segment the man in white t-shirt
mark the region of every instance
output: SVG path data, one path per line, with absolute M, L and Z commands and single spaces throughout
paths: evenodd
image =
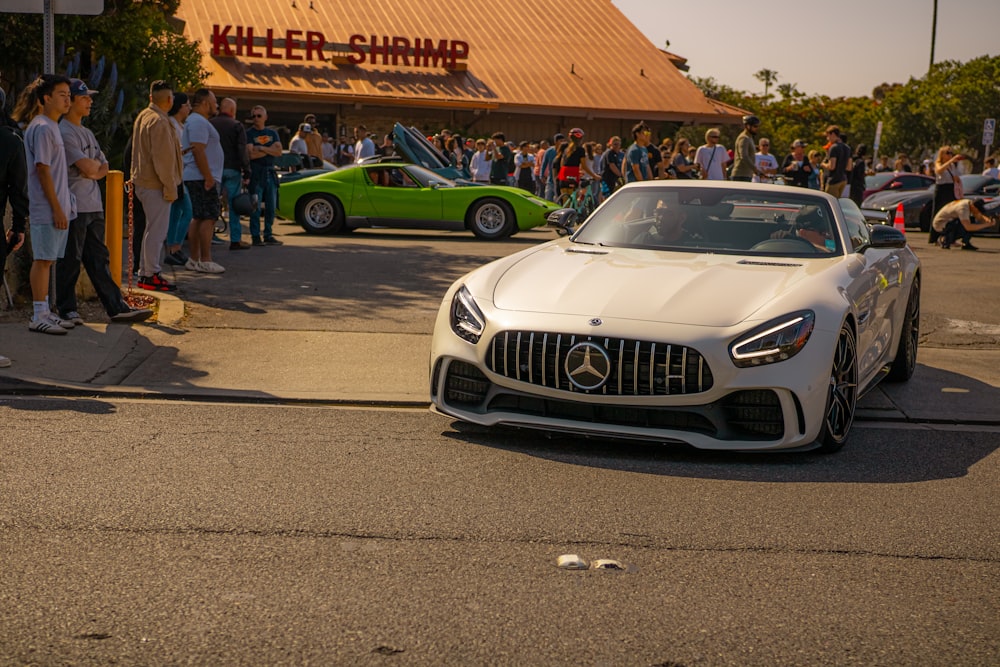
M 774 177 L 778 170 L 778 163 L 774 155 L 769 153 L 770 145 L 769 139 L 765 138 L 761 138 L 758 143 L 758 147 L 759 151 L 755 154 L 755 162 L 758 173 L 762 176 L 755 175 L 752 182 L 774 183 Z
M 705 133 L 706 143 L 697 149 L 695 161 L 700 167 L 700 174 L 702 179 L 711 180 L 726 180 L 725 171 L 725 165 L 729 160 L 728 153 L 725 147 L 720 144 L 720 129 L 712 128 Z
M 997 168 L 996 158 L 992 157 L 988 157 L 984 162 L 984 170 L 982 175 L 994 178 L 1000 178 L 1000 169 Z

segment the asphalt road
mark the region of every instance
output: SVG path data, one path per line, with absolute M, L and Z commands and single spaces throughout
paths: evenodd
M 549 439 L 536 434 L 464 427 L 423 411 L 215 405 L 40 398 L 4 400 L 5 436 L 0 515 L 0 664 L 258 664 L 925 665 L 987 665 L 1000 659 L 1000 600 L 996 432 L 858 428 L 849 447 L 836 456 L 738 457 L 618 443 Z M 624 571 L 568 571 L 555 567 L 559 555 L 620 560 Z
M 0 664 L 314 664 L 579 665 L 983 665 L 1000 663 L 999 429 L 989 426 L 858 423 L 846 448 L 834 456 L 740 456 L 469 427 L 421 410 L 117 400 L 0 397 Z M 302 331 L 426 335 L 446 285 L 472 267 L 553 236 L 547 230 L 528 232 L 503 243 L 486 243 L 465 234 L 360 231 L 346 237 L 315 238 L 281 224 L 286 246 L 216 255 L 229 270 L 223 277 L 178 273 L 190 314 L 180 327 L 155 332 L 184 355 L 194 339 L 236 340 L 235 331 L 262 330 L 271 338 Z M 984 239 L 979 254 L 914 245 L 925 264 L 922 346 L 946 349 L 996 349 L 1000 343 L 1000 240 Z M 566 571 L 555 566 L 560 554 L 619 560 L 625 571 Z M 284 366 L 265 346 L 242 350 L 248 374 Z M 976 373 L 951 367 L 950 388 Z

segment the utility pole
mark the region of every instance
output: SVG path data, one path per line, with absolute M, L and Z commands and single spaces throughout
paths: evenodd
M 934 62 L 934 56 L 936 37 L 937 16 L 938 10 L 938 0 L 933 0 L 932 32 L 931 37 L 930 57 L 929 70 L 933 68 Z

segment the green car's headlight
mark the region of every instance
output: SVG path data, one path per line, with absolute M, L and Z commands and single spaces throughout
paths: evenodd
M 750 331 L 733 342 L 729 348 L 730 355 L 735 365 L 742 368 L 770 364 L 786 360 L 797 354 L 806 344 L 814 328 L 815 314 L 811 311 L 802 311 L 772 320 Z
M 451 304 L 450 319 L 451 328 L 456 335 L 473 344 L 478 343 L 485 327 L 485 317 L 467 288 L 463 285 L 456 293 Z

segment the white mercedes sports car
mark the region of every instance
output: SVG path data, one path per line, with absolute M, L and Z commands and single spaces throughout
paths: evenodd
M 434 411 L 480 425 L 507 425 L 596 436 L 686 443 L 698 448 L 733 450 L 838 450 L 849 436 L 858 398 L 884 378 L 907 381 L 915 370 L 919 334 L 920 265 L 901 231 L 885 225 L 868 225 L 855 204 L 817 191 L 765 184 L 695 181 L 657 181 L 626 186 L 611 196 L 573 235 L 534 247 L 491 263 L 464 276 L 448 290 L 438 314 L 432 343 L 430 389 Z M 553 213 L 553 223 L 564 224 L 573 211 Z

